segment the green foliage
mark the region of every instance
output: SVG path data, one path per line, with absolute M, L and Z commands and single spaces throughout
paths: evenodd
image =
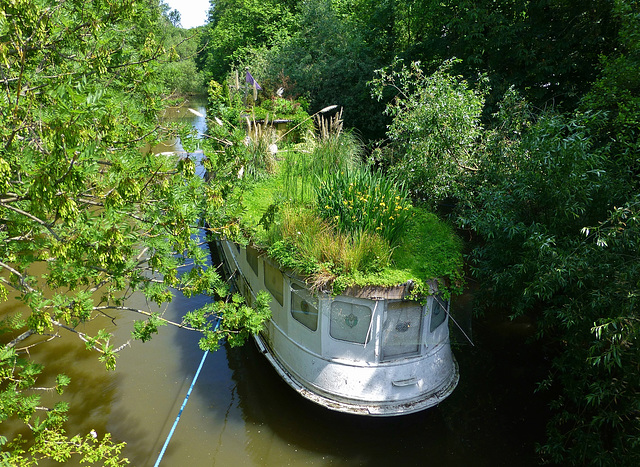
M 308 277 L 319 287 L 328 288 L 339 275 L 349 276 L 359 271 L 363 273 L 379 272 L 390 264 L 391 251 L 388 244 L 378 233 L 364 231 L 345 233 L 337 231 L 328 223 L 319 218 L 317 214 L 309 210 L 293 207 L 281 209 L 279 221 L 270 233 L 271 240 L 268 254 L 285 267 L 291 268 Z
M 372 172 L 365 168 L 351 170 L 337 171 L 327 177 L 322 181 L 317 189 L 317 211 L 320 216 L 335 225 L 337 229 L 343 232 L 355 234 L 362 232 L 376 233 L 393 245 L 397 243 L 404 232 L 405 226 L 410 213 L 411 204 L 408 198 L 408 192 L 403 185 L 385 177 L 380 172 Z
M 331 149 L 336 142 L 331 138 L 319 136 L 311 140 L 315 147 L 326 144 L 328 148 L 308 151 L 306 144 L 289 151 L 276 175 L 249 186 L 243 198 L 248 211 L 242 214 L 244 228 L 255 242 L 283 267 L 292 269 L 306 278 L 316 288 L 338 293 L 351 285 L 372 285 L 391 286 L 413 280 L 417 290 L 428 294 L 426 281 L 437 277 L 444 279 L 443 288 L 455 292 L 461 286 L 461 244 L 450 227 L 438 220 L 436 216 L 411 207 L 406 189 L 400 184 L 356 163 L 357 159 L 338 155 Z M 318 192 L 314 197 L 303 193 Z M 345 154 L 355 154 L 350 150 Z
M 324 136 L 308 133 L 303 145 L 298 150 L 285 153 L 284 162 L 280 170 L 282 174 L 284 193 L 287 199 L 300 203 L 313 203 L 316 195 L 314 187 L 322 180 L 326 180 L 336 171 L 344 171 L 355 167 L 360 161 L 361 148 L 359 143 L 352 133 L 344 132 L 339 129 L 327 132 Z
M 265 322 L 271 317 L 271 311 L 269 305 L 271 298 L 267 292 L 260 292 L 252 306 L 248 306 L 239 294 L 227 295 L 226 299 L 211 303 L 200 309 L 187 313 L 184 318 L 184 323 L 200 331 L 203 335 L 199 343 L 202 350 L 217 350 L 222 342 L 227 342 L 232 346 L 242 346 L 252 335 L 262 331 Z
M 271 47 L 284 37 L 293 21 L 292 8 L 291 2 L 282 2 L 271 0 L 224 0 L 211 3 L 207 24 L 203 35 L 201 51 L 198 57 L 199 69 L 204 72 L 206 80 L 214 79 L 221 81 L 231 70 L 235 66 L 245 59 L 253 48 L 262 47 Z
M 368 98 L 367 82 L 371 77 L 375 68 L 385 64 L 377 61 L 376 53 L 355 27 L 338 11 L 337 2 L 325 0 L 300 1 L 296 19 L 274 42 L 255 50 L 243 61 L 263 77 L 261 84 L 265 84 L 274 89 L 283 88 L 285 97 L 303 96 L 309 100 L 311 114 L 329 105 L 337 105 L 345 109 L 345 121 L 349 128 L 356 128 L 365 138 L 374 138 L 384 127 L 384 119 L 380 113 L 382 106 Z
M 57 376 L 55 388 L 35 388 L 35 384 L 42 370 L 42 366 L 19 356 L 12 344 L 0 346 L 0 423 L 10 419 L 18 420 L 33 428 L 33 442 L 20 437 L 10 441 L 6 437 L 0 436 L 0 464 L 5 465 L 15 465 L 26 466 L 37 465 L 44 459 L 51 459 L 58 462 L 66 462 L 73 456 L 83 462 L 101 463 L 106 466 L 128 465 L 128 460 L 120 456 L 125 443 L 114 443 L 108 433 L 100 440 L 94 430 L 84 436 L 67 437 L 63 428 L 68 407 L 65 403 L 59 403 L 45 412 L 45 416 L 41 419 L 37 414 L 42 411 L 40 393 L 52 389 L 60 395 L 69 383 L 69 378 L 62 374 Z
M 145 342 L 151 339 L 152 335 L 158 333 L 158 327 L 166 325 L 167 323 L 161 320 L 158 313 L 154 313 L 145 321 L 134 321 L 134 330 L 131 332 L 134 338 Z
M 639 433 L 637 401 L 640 385 L 635 369 L 640 361 L 637 347 L 633 344 L 638 332 L 637 300 L 639 283 L 637 197 L 628 188 L 634 184 L 632 178 L 621 177 L 619 153 L 615 150 L 625 139 L 624 133 L 605 146 L 600 145 L 595 137 L 608 122 L 605 115 L 588 113 L 563 116 L 553 112 L 536 115 L 521 101 L 511 94 L 495 118 L 501 124 L 488 134 L 483 158 L 461 213 L 460 222 L 482 237 L 483 243 L 474 248 L 471 255 L 473 271 L 483 284 L 484 295 L 478 299 L 489 308 L 498 303 L 510 309 L 514 315 L 526 314 L 538 321 L 539 336 L 551 351 L 552 371 L 539 387 L 557 394 L 552 403 L 553 414 L 548 424 L 548 439 L 538 447 L 547 460 L 568 465 L 636 465 L 640 456 L 635 434 Z M 620 208 L 613 205 L 626 191 L 627 200 Z
M 63 462 L 71 456 L 80 461 L 120 466 L 122 444 L 113 443 L 108 436 L 69 437 L 64 433 L 65 407 L 60 404 L 46 409 L 46 418 L 36 418 L 38 364 L 22 356 L 32 336 L 54 329 L 75 334 L 112 370 L 120 349 L 104 329 L 91 336 L 83 333 L 81 323 L 106 318 L 109 309 L 149 318 L 135 325 L 134 336 L 147 341 L 167 320 L 149 310 L 127 308 L 127 298 L 138 292 L 156 304 L 169 302 L 175 292 L 211 294 L 223 291 L 219 277 L 207 265 L 207 255 L 201 247 L 200 235 L 205 224 L 223 235 L 236 230 L 234 203 L 224 204 L 244 160 L 235 160 L 234 155 L 247 156 L 241 149 L 227 157 L 216 152 L 212 142 L 207 145 L 207 166 L 214 174 L 207 182 L 196 174 L 196 161 L 190 156 L 156 155 L 142 149 L 176 135 L 188 146 L 190 135 L 158 126 L 167 69 L 164 65 L 187 44 L 176 37 L 158 2 L 107 1 L 86 2 L 19 0 L 1 3 L 0 14 L 0 70 L 3 76 L 0 112 L 0 298 L 19 299 L 29 308 L 28 316 L 5 321 L 1 327 L 11 327 L 1 344 L 0 422 L 22 420 L 32 432 L 26 439 L 5 440 L 3 459 L 13 465 L 34 465 L 46 457 Z M 267 313 L 232 301 L 216 308 L 216 319 L 223 319 L 217 338 L 228 336 L 235 345 L 257 330 Z M 68 383 L 67 377 L 59 376 L 53 389 L 60 392 Z M 205 343 L 214 349 L 218 344 L 213 338 Z M 180 270 L 189 263 L 190 271 L 181 275 Z M 206 336 L 206 329 L 190 328 Z M 220 314 L 229 313 L 227 321 Z
M 448 74 L 453 62 L 445 62 L 433 75 L 426 75 L 417 61 L 408 66 L 396 62 L 391 67 L 376 71 L 376 77 L 371 83 L 373 96 L 380 100 L 386 88 L 392 88 L 396 94 L 395 99 L 387 107 L 386 112 L 394 118 L 386 134 L 392 145 L 384 149 L 391 173 L 405 180 L 415 199 L 433 205 L 448 198 L 463 196 L 464 179 L 477 170 L 477 145 L 483 130 L 480 119 L 484 102 L 483 94 L 468 87 L 467 83 L 460 78 Z
M 200 41 L 200 37 L 197 31 L 191 30 L 186 30 L 167 24 L 165 32 L 166 36 L 163 39 L 168 58 L 167 62 L 162 64 L 159 71 L 159 77 L 169 93 L 176 93 L 182 95 L 196 95 L 203 94 L 205 90 L 204 74 L 196 68 L 195 58 Z

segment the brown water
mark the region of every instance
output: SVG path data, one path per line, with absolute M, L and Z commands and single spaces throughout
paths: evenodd
M 481 321 L 474 324 L 475 348 L 465 344 L 454 349 L 460 365 L 461 381 L 453 394 L 439 406 L 420 413 L 387 419 L 357 417 L 329 411 L 303 399 L 287 386 L 251 344 L 239 349 L 224 348 L 208 356 L 162 461 L 162 466 L 345 466 L 531 466 L 536 465 L 534 442 L 541 439 L 543 403 L 533 395 L 534 382 L 538 379 L 539 358 L 535 346 L 525 343 L 525 334 Z M 71 403 L 67 433 L 111 432 L 116 440 L 127 442 L 125 454 L 134 466 L 150 466 L 154 464 L 177 415 L 203 355 L 197 344 L 197 334 L 165 326 L 149 343 L 134 342 L 119 354 L 116 372 L 106 372 L 95 353 L 89 352 L 75 336 L 67 335 L 33 349 L 32 357 L 46 366 L 47 374 L 40 383 L 60 372 L 68 374 L 72 381 L 63 398 Z M 129 340 L 134 317 L 122 314 L 113 325 L 108 319 L 86 325 L 87 332 L 104 327 L 115 334 L 115 347 Z M 165 317 L 178 320 L 182 314 L 201 305 L 208 297 L 185 298 L 179 295 L 170 305 Z M 183 109 L 176 109 L 172 118 L 189 120 L 202 132 L 205 127 L 204 120 Z M 469 294 L 453 305 L 459 308 L 468 306 Z M 16 305 L 2 303 L 1 314 Z M 191 106 L 204 114 L 204 108 L 195 101 Z M 129 305 L 146 307 L 145 303 L 133 301 Z

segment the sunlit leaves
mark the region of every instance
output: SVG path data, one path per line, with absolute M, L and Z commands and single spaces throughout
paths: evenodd
M 317 189 L 317 210 L 320 216 L 335 226 L 339 230 L 346 233 L 357 233 L 365 231 L 374 234 L 379 234 L 393 246 L 398 242 L 411 212 L 411 205 L 408 191 L 402 183 L 398 183 L 379 173 L 371 172 L 367 169 L 361 168 L 336 172 L 328 176 L 322 181 Z
M 0 291 L 5 300 L 7 289 L 11 288 L 31 311 L 26 318 L 3 322 L 1 327 L 24 332 L 2 349 L 0 361 L 0 421 L 17 417 L 34 429 L 28 444 L 17 440 L 10 447 L 12 465 L 32 465 L 44 457 L 66 461 L 71 455 L 103 465 L 120 465 L 126 461 L 118 458 L 123 445 L 92 436 L 68 438 L 63 429 L 66 406 L 59 403 L 39 419 L 35 414 L 40 398 L 33 392 L 41 369 L 35 362 L 20 359 L 15 348 L 32 334 L 71 332 L 84 341 L 109 370 L 115 368 L 117 351 L 110 333 L 103 330 L 89 336 L 79 331 L 80 324 L 104 315 L 104 310 L 120 307 L 132 293 L 143 292 L 148 300 L 166 304 L 182 286 L 189 295 L 223 289 L 208 270 L 198 235 L 207 211 L 206 183 L 196 173 L 193 159 L 151 154 L 144 146 L 165 137 L 158 120 L 161 99 L 157 58 L 164 52 L 159 31 L 164 24 L 157 3 L 113 0 L 91 2 L 16 0 L 2 3 L 0 10 L 0 66 L 2 78 L 0 101 Z M 148 321 L 136 325 L 134 334 L 144 342 L 167 322 L 152 314 Z M 190 255 L 197 266 L 182 278 L 178 268 L 186 264 Z M 70 380 L 60 374 L 51 390 L 61 392 Z
M 159 318 L 159 313 L 154 313 L 145 321 L 134 321 L 134 329 L 132 332 L 133 337 L 144 342 L 150 340 L 153 334 L 158 334 L 158 326 L 165 326 L 168 324 Z
M 204 336 L 199 342 L 200 348 L 204 350 L 217 350 L 222 342 L 227 342 L 232 346 L 238 346 L 244 344 L 252 335 L 262 331 L 265 322 L 272 316 L 269 304 L 272 296 L 266 291 L 260 291 L 251 307 L 247 305 L 244 298 L 238 294 L 234 294 L 225 301 L 218 301 L 210 303 L 198 310 L 186 313 L 184 317 L 184 323 L 201 331 Z
M 464 179 L 478 170 L 478 148 L 483 128 L 480 118 L 484 102 L 483 92 L 471 89 L 464 80 L 449 73 L 453 62 L 446 62 L 434 74 L 426 75 L 418 61 L 407 66 L 398 61 L 391 66 L 377 71 L 371 83 L 373 97 L 380 100 L 390 88 L 395 97 L 385 110 L 393 119 L 387 133 L 392 145 L 383 149 L 385 162 L 390 165 L 390 171 L 405 180 L 415 198 L 433 205 L 448 198 L 463 196 Z

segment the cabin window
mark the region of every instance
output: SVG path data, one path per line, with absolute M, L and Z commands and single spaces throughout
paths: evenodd
M 246 250 L 246 255 L 247 261 L 257 278 L 258 274 L 258 251 L 255 249 L 251 247 L 247 247 Z
M 293 318 L 312 331 L 316 331 L 318 324 L 318 299 L 306 289 L 292 282 L 291 287 L 291 313 Z
M 408 301 L 388 302 L 388 304 L 382 329 L 382 358 L 386 360 L 394 358 L 410 356 L 419 354 L 421 341 L 423 316 L 423 308 L 419 303 Z
M 252 307 L 254 303 L 254 295 L 252 290 L 246 280 L 243 276 L 239 276 L 239 277 L 236 283 L 238 288 L 238 292 L 244 297 L 247 305 Z
M 268 262 L 263 262 L 264 266 L 264 282 L 267 289 L 278 302 L 283 307 L 283 276 L 280 270 L 272 266 Z
M 369 331 L 372 314 L 370 307 L 339 301 L 333 301 L 331 309 L 330 335 L 335 339 L 364 344 L 366 340 Z
M 430 332 L 432 332 L 437 328 L 445 321 L 448 309 L 448 302 L 440 295 L 434 295 L 433 298 L 430 325 Z

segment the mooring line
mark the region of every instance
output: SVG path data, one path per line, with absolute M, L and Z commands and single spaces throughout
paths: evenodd
M 198 368 L 194 376 L 194 378 L 187 393 L 177 416 L 165 442 L 159 455 L 153 467 L 158 467 L 164 455 L 166 450 L 180 419 L 182 413 L 188 401 L 190 395 L 197 380 L 206 358 L 210 350 L 206 350 L 203 355 Z M 214 330 L 218 330 L 217 329 L 220 323 L 219 319 Z

